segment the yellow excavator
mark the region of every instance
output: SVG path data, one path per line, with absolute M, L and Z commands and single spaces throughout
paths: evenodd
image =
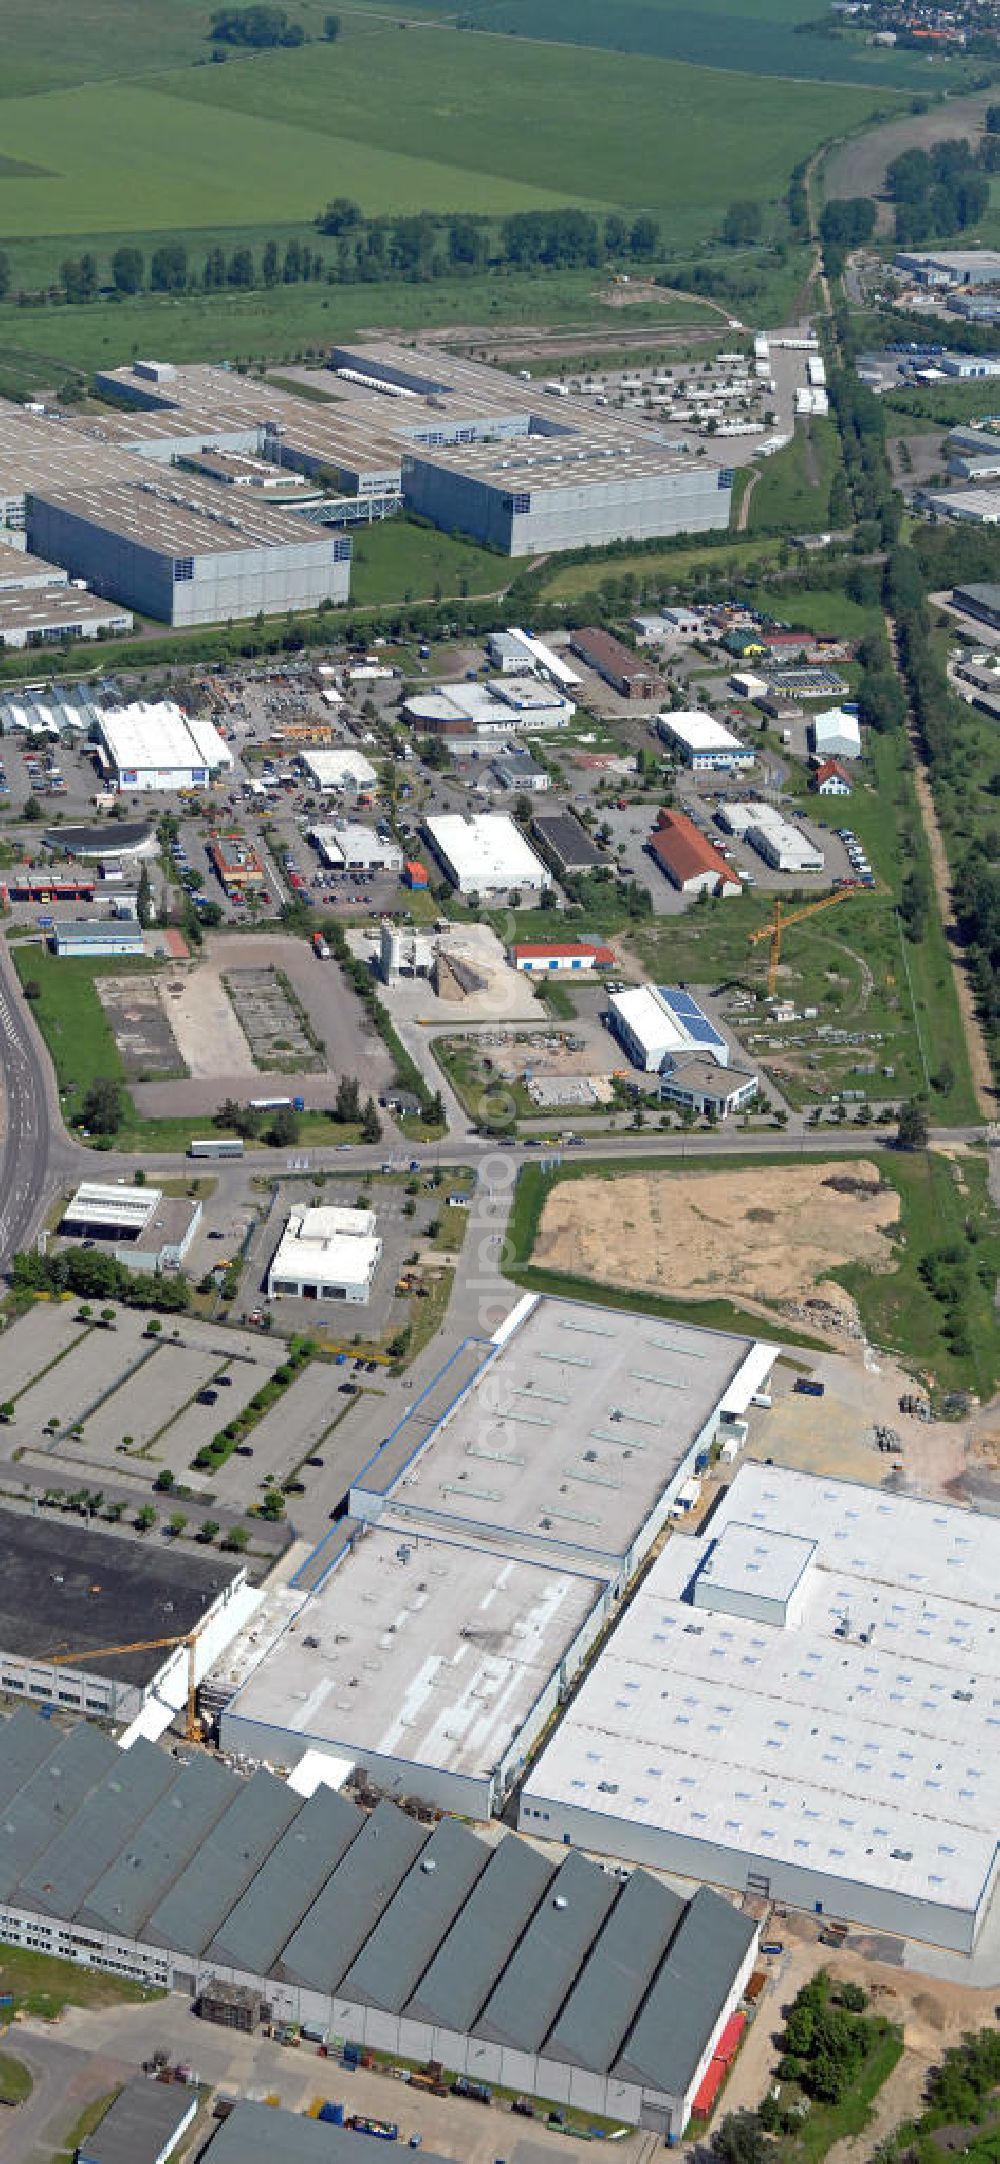
M 767 924 L 749 935 L 749 942 L 752 947 L 766 939 L 770 941 L 768 972 L 768 997 L 773 999 L 776 989 L 784 932 L 790 927 L 847 899 L 854 889 L 847 887 L 826 895 L 812 903 L 790 911 L 784 910 L 780 898 L 775 899 L 771 919 Z

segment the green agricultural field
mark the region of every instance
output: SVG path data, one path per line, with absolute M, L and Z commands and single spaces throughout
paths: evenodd
M 14 156 L 44 165 L 46 178 L 0 177 L 0 227 L 8 236 L 113 232 L 124 222 L 152 233 L 194 228 L 201 220 L 232 225 L 311 218 L 331 195 L 350 193 L 372 214 L 417 207 L 435 210 L 510 211 L 569 199 L 576 174 L 550 188 L 545 183 L 405 153 L 384 146 L 374 125 L 369 134 L 335 136 L 328 108 L 326 129 L 299 124 L 279 80 L 276 97 L 263 100 L 267 116 L 232 109 L 223 101 L 160 95 L 160 90 L 133 83 L 85 86 L 3 105 L 5 148 Z M 168 80 L 196 86 L 230 71 L 215 70 Z M 357 41 L 357 65 L 363 76 L 368 41 Z M 257 77 L 259 69 L 244 64 L 231 70 Z M 308 64 L 322 70 L 327 54 L 320 52 Z M 115 142 L 115 158 L 107 157 L 108 141 Z M 293 55 L 273 56 L 276 67 Z
M 783 193 L 791 168 L 827 136 L 864 121 L 877 101 L 870 91 L 802 83 L 791 98 L 785 85 L 670 62 L 428 28 L 421 35 L 392 24 L 379 35 L 346 39 L 333 47 L 278 53 L 223 69 L 157 76 L 155 93 L 256 119 L 263 126 L 290 126 L 325 140 L 331 180 L 315 206 L 342 189 L 368 208 L 365 171 L 332 170 L 351 143 L 366 147 L 381 141 L 387 111 L 403 115 L 408 157 L 515 187 L 564 199 L 661 211 L 673 237 L 712 230 L 729 200 L 742 194 L 770 203 Z M 47 163 L 44 132 L 10 137 L 11 152 Z M 418 191 L 395 207 L 416 209 L 425 203 Z M 473 196 L 453 196 L 456 206 L 477 207 Z
M 483 29 L 538 40 L 626 51 L 756 74 L 874 85 L 939 88 L 941 61 L 915 53 L 872 50 L 860 34 L 834 38 L 798 29 L 799 24 L 819 22 L 823 11 L 810 0 L 692 0 L 616 0 L 612 9 L 600 0 L 467 0 L 462 19 Z M 948 68 L 949 88 L 966 87 L 976 74 L 976 63 L 957 58 Z M 441 12 L 438 0 L 415 0 L 422 13 Z

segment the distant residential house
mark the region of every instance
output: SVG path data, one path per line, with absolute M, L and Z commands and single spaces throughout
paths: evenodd
M 814 789 L 820 794 L 826 796 L 849 796 L 852 791 L 852 780 L 845 768 L 836 759 L 828 759 L 819 766 L 813 777 Z

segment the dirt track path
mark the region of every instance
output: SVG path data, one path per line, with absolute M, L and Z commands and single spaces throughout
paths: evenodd
M 995 1117 L 996 1103 L 992 1070 L 970 983 L 961 955 L 958 930 L 954 915 L 952 879 L 946 848 L 935 805 L 929 771 L 913 713 L 907 701 L 907 732 L 912 754 L 915 793 L 928 846 L 935 893 L 948 948 L 955 988 L 977 1101 L 984 1119 Z M 895 625 L 891 617 L 886 616 L 886 627 L 896 670 L 900 674 Z
M 761 475 L 761 469 L 757 468 L 752 470 L 741 500 L 736 530 L 742 533 L 747 531 L 748 525 L 750 505 L 753 494 Z

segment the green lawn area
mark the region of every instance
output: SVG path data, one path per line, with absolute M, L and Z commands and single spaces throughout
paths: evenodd
M 509 584 L 513 571 L 509 560 L 453 536 L 403 518 L 398 518 L 354 530 L 351 599 L 358 606 L 437 599 L 441 597 L 493 592 Z
M 0 1993 L 13 1995 L 14 2009 L 45 2019 L 55 2019 L 67 2005 L 96 2009 L 122 2004 L 148 2003 L 166 1995 L 99 1970 L 88 1968 L 27 1949 L 0 1944 Z
M 33 2085 L 31 2075 L 22 2061 L 5 2052 L 0 2052 L 0 2105 L 11 2107 L 25 2102 L 30 2095 Z
M 747 606 L 767 613 L 797 629 L 801 627 L 816 634 L 849 640 L 860 639 L 880 626 L 882 620 L 879 608 L 868 608 L 856 602 L 838 586 L 821 589 L 796 589 L 791 592 L 778 586 L 756 586 L 746 597 Z
M 664 588 L 703 572 L 721 585 L 730 585 L 735 577 L 757 565 L 774 563 L 776 543 L 772 540 L 743 538 L 731 533 L 728 546 L 685 545 L 632 553 L 616 550 L 614 554 L 563 565 L 556 562 L 541 590 L 546 601 L 577 601 L 585 594 L 596 593 L 605 580 L 616 582 L 631 577 L 649 593 L 659 581 Z
M 1000 1269 L 1000 1220 L 988 1193 L 986 1158 L 972 1154 L 956 1162 L 933 1153 L 894 1154 L 877 1159 L 883 1174 L 900 1192 L 903 1206 L 901 1255 L 898 1270 L 881 1276 L 850 1265 L 831 1273 L 858 1299 L 867 1334 L 874 1342 L 912 1362 L 931 1385 L 944 1389 L 971 1389 L 986 1401 L 994 1394 L 1000 1374 L 1000 1334 L 995 1323 L 994 1292 Z M 934 1294 L 925 1280 L 929 1257 L 942 1257 L 941 1269 L 932 1271 L 935 1282 L 955 1296 L 951 1304 Z
M 754 488 L 749 511 L 749 530 L 751 534 L 764 528 L 793 532 L 822 530 L 828 523 L 830 487 L 840 461 L 839 439 L 832 419 L 814 418 L 805 425 L 797 425 L 791 444 L 762 462 L 761 476 Z

